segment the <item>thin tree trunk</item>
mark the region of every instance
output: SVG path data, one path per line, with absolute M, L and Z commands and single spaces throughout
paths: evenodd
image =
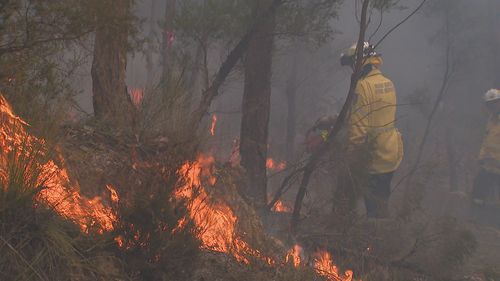
M 148 87 L 152 87 L 153 81 L 153 69 L 154 65 L 153 64 L 154 43 L 154 38 L 156 23 L 155 15 L 156 9 L 156 0 L 151 0 L 151 6 L 149 22 L 149 33 L 148 38 L 151 42 L 148 42 L 148 47 L 146 55 L 146 59 L 147 81 L 147 85 Z
M 491 55 L 494 57 L 490 60 L 492 63 L 492 83 L 491 88 L 499 88 L 500 86 L 499 75 L 500 77 L 500 56 L 497 50 L 500 43 L 500 31 L 498 27 L 500 23 L 500 19 L 498 11 L 500 7 L 497 0 L 489 0 L 489 35 L 491 40 L 490 45 L 492 49 Z
M 363 59 L 363 42 L 364 42 L 367 25 L 367 13 L 370 0 L 364 0 L 363 3 L 361 15 L 360 30 L 357 45 L 357 59 L 351 79 L 350 87 L 346 101 L 343 106 L 336 123 L 330 132 L 330 136 L 324 145 L 313 154 L 308 162 L 304 167 L 304 171 L 296 198 L 292 215 L 291 226 L 291 233 L 296 234 L 301 212 L 302 204 L 308 186 L 313 173 L 319 163 L 322 156 L 332 147 L 337 136 L 343 128 L 348 117 L 355 97 L 355 89 L 359 79 L 362 67 Z
M 201 121 L 206 114 L 211 105 L 213 100 L 218 96 L 220 87 L 222 86 L 228 76 L 236 65 L 244 55 L 249 47 L 250 42 L 257 30 L 264 24 L 266 19 L 270 17 L 274 17 L 278 8 L 285 3 L 285 0 L 273 0 L 272 3 L 264 13 L 262 13 L 259 19 L 249 29 L 235 47 L 230 52 L 220 67 L 215 75 L 215 77 L 208 88 L 204 90 L 199 104 L 196 109 L 192 112 L 189 126 L 185 126 L 189 129 L 188 135 L 189 135 L 196 131 Z
M 454 146 L 452 133 L 450 129 L 448 129 L 445 137 L 446 139 L 446 143 L 449 172 L 449 177 L 450 191 L 451 191 L 455 192 L 459 190 L 458 185 L 458 172 L 457 165 L 458 161 L 457 158 L 457 154 Z
M 97 119 L 106 122 L 114 127 L 124 128 L 132 124 L 133 116 L 133 105 L 129 96 L 125 80 L 126 76 L 128 35 L 128 31 L 125 26 L 117 24 L 108 24 L 97 29 L 95 36 L 94 54 L 91 72 L 93 87 L 93 103 L 94 113 Z M 113 0 L 114 15 L 119 23 L 127 18 L 130 12 L 130 0 Z
M 404 180 L 411 184 L 414 176 L 419 167 L 421 161 L 424 155 L 425 147 L 431 131 L 435 115 L 437 113 L 442 101 L 445 96 L 447 92 L 448 87 L 454 73 L 454 68 L 455 62 L 452 57 L 452 44 L 450 36 L 449 25 L 450 15 L 447 13 L 445 23 L 446 35 L 445 64 L 445 71 L 441 86 L 437 97 L 435 101 L 431 111 L 427 119 L 426 127 L 425 128 L 422 139 L 418 147 L 416 159 L 409 173 L 404 177 L 394 186 L 393 191 L 397 189 Z
M 162 47 L 161 51 L 162 57 L 162 83 L 168 83 L 170 78 L 173 64 L 172 59 L 173 59 L 172 50 L 172 44 L 175 37 L 174 24 L 175 13 L 176 7 L 176 0 L 166 0 L 164 24 L 162 32 Z
M 246 170 L 249 184 L 245 194 L 253 200 L 258 209 L 264 209 L 267 204 L 267 172 L 266 168 L 269 120 L 270 112 L 271 83 L 272 69 L 272 55 L 274 38 L 273 33 L 275 25 L 275 18 L 272 16 L 265 19 L 256 31 L 255 35 L 250 42 L 244 64 L 245 72 L 244 92 L 242 106 L 242 117 L 240 139 L 240 146 L 241 164 Z M 256 14 L 269 6 L 269 0 L 258 0 L 256 4 Z
M 195 57 L 193 63 L 191 72 L 189 76 L 189 80 L 187 86 L 188 86 L 189 100 L 188 99 L 189 104 L 188 107 L 190 111 L 192 110 L 194 101 L 198 98 L 196 92 L 201 88 L 199 80 L 202 67 L 202 59 L 204 56 L 204 46 L 200 43 L 196 50 Z
M 286 148 L 286 159 L 287 163 L 292 163 L 294 160 L 295 145 L 296 131 L 296 108 L 297 78 L 297 59 L 295 59 L 291 73 L 288 80 L 286 88 L 287 106 L 287 119 Z

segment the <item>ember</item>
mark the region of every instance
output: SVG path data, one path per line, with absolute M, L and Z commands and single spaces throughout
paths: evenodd
M 275 171 L 282 171 L 286 169 L 286 162 L 282 161 L 283 162 L 277 162 L 273 159 L 272 158 L 268 158 L 266 162 L 266 166 L 268 170 Z
M 281 213 L 291 213 L 292 209 L 282 201 L 280 200 L 278 200 L 273 207 L 272 210 L 273 211 Z
M 144 90 L 142 89 L 131 89 L 129 93 L 133 104 L 138 108 L 139 108 L 142 103 L 144 96 Z

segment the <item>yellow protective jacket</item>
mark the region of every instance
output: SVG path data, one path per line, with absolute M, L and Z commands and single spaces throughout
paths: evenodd
M 479 157 L 479 163 L 482 168 L 488 171 L 493 173 L 500 174 L 500 114 L 492 115 L 488 123 L 486 137 L 484 138 Z
M 403 157 L 403 145 L 401 135 L 395 126 L 396 118 L 396 93 L 394 85 L 391 80 L 383 76 L 377 67 L 383 63 L 381 57 L 372 57 L 364 64 L 372 64 L 375 68 L 358 82 L 356 89 L 356 100 L 351 112 L 349 120 L 349 144 L 350 150 L 368 151 L 369 155 L 365 155 L 368 162 L 369 174 L 381 174 L 395 171 L 399 166 Z

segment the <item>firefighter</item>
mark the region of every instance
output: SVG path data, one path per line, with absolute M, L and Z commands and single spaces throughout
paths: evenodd
M 323 145 L 324 145 L 328 138 L 329 134 L 336 122 L 337 116 L 325 116 L 318 119 L 313 126 L 313 127 L 308 130 L 306 134 L 305 145 L 306 143 L 306 151 L 311 154 L 315 152 Z
M 487 132 L 481 147 L 478 161 L 479 167 L 479 171 L 475 178 L 472 193 L 472 199 L 477 212 L 488 215 L 483 211 L 494 208 L 498 203 L 500 199 L 500 90 L 490 89 L 484 96 L 485 105 L 490 115 L 490 119 L 488 123 Z
M 384 76 L 379 69 L 383 62 L 381 55 L 376 53 L 373 46 L 366 41 L 363 46 L 363 68 L 355 90 L 355 99 L 347 125 L 348 133 L 348 152 L 364 164 L 358 167 L 366 179 L 363 184 L 366 188 L 362 189 L 367 214 L 368 218 L 388 218 L 388 202 L 391 192 L 391 183 L 394 173 L 398 169 L 403 157 L 403 146 L 401 134 L 396 127 L 396 92 L 393 82 Z M 347 50 L 347 53 L 341 55 L 341 65 L 354 68 L 356 61 L 356 44 Z

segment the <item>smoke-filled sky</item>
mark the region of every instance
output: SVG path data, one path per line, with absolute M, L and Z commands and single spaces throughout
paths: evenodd
M 499 20 L 492 7 L 498 11 L 499 1 L 489 0 L 462 0 L 452 1 L 428 0 L 424 8 L 395 31 L 381 43 L 377 51 L 383 55 L 384 63 L 381 70 L 396 84 L 400 106 L 398 110 L 398 125 L 409 140 L 418 137 L 421 132 L 426 115 L 425 109 L 431 106 L 440 89 L 445 69 L 445 40 L 446 13 L 437 9 L 446 3 L 452 3 L 456 5 L 448 14 L 448 31 L 450 35 L 454 73 L 441 108 L 452 108 L 457 115 L 456 122 L 445 125 L 456 127 L 460 134 L 470 134 L 464 127 L 475 127 L 472 134 L 480 134 L 485 115 L 481 112 L 481 96 L 487 89 L 500 86 L 495 81 L 495 62 L 499 60 L 492 42 L 500 42 L 499 31 L 492 37 L 489 27 Z M 357 40 L 359 28 L 355 15 L 355 0 L 345 0 L 339 11 L 339 17 L 330 22 L 336 32 L 333 39 L 319 48 L 308 46 L 284 47 L 282 43 L 277 41 L 273 69 L 273 106 L 270 132 L 271 154 L 274 147 L 282 146 L 285 132 L 286 104 L 285 91 L 293 65 L 298 65 L 298 130 L 297 143 L 301 141 L 304 132 L 319 116 L 336 114 L 347 94 L 350 70 L 339 66 L 339 54 Z M 240 108 L 242 92 L 241 75 L 237 74 L 226 85 L 223 92 L 213 106 L 213 111 L 232 111 Z M 373 43 L 409 14 L 421 2 L 416 0 L 402 0 L 399 5 L 407 9 L 395 9 L 383 13 L 383 20 L 379 31 L 373 37 Z M 127 73 L 128 88 L 144 88 L 146 84 L 145 58 L 142 54 L 130 55 Z M 222 147 L 239 135 L 239 115 L 223 115 L 219 118 Z M 90 69 L 90 65 L 81 70 L 82 75 L 75 86 L 83 92 L 78 99 L 85 110 L 92 112 Z M 143 34 L 148 35 L 151 17 L 151 0 L 138 1 L 136 9 L 138 16 L 145 20 Z M 160 24 L 164 12 L 164 1 L 156 1 L 153 23 Z M 379 23 L 380 14 L 374 11 L 368 34 L 371 35 Z M 211 72 L 215 73 L 222 55 L 216 54 L 211 60 Z M 473 119 L 478 124 L 467 124 L 468 119 Z M 156 72 L 160 72 L 158 56 Z M 476 142 L 479 137 L 469 140 Z M 274 153 L 283 153 L 277 149 Z

